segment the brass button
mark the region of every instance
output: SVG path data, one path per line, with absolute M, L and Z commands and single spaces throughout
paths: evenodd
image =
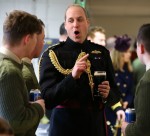
M 120 83 L 118 81 L 117 86 L 120 86 Z
M 123 84 L 123 87 L 126 88 L 128 86 L 125 84 Z

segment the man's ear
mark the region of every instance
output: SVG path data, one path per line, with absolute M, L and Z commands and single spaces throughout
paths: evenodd
M 23 40 L 24 38 L 24 43 L 27 44 L 29 42 L 30 36 L 29 34 L 25 36 L 24 36 Z
M 66 27 L 66 20 L 64 23 L 64 27 L 67 32 Z
M 141 54 L 144 54 L 145 50 L 145 48 L 143 44 L 141 44 Z
M 90 25 L 90 21 L 88 17 L 87 22 L 88 28 Z

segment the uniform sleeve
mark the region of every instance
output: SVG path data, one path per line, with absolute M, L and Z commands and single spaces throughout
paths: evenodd
M 127 136 L 140 136 L 144 135 L 145 136 L 149 136 L 150 134 L 149 124 L 150 120 L 150 110 L 149 106 L 150 102 L 150 89 L 149 91 L 150 85 L 150 81 L 149 79 L 145 80 L 143 78 L 140 83 L 135 95 L 136 95 L 135 98 L 135 103 L 136 107 L 135 105 L 136 111 L 136 120 L 135 122 L 128 125 L 125 131 L 126 135 Z
M 0 99 L 1 107 L 0 112 L 1 116 L 8 120 L 10 124 L 14 130 L 17 134 L 29 131 L 29 130 L 38 125 L 38 124 L 44 113 L 43 109 L 42 108 L 39 104 L 30 104 L 28 101 L 28 93 L 21 74 L 21 70 L 19 73 L 15 68 L 15 70 L 7 72 L 6 73 L 1 71 L 2 73 L 1 77 L 0 90 Z

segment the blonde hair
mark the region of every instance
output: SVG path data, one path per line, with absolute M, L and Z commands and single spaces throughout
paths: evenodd
M 123 69 L 124 63 L 123 65 L 124 61 L 123 63 L 122 58 L 125 52 L 120 52 L 116 50 L 114 50 L 113 49 L 112 54 L 111 56 L 114 69 L 116 72 L 118 70 L 123 71 Z M 131 63 L 131 61 L 127 62 L 127 67 L 130 72 L 132 72 L 133 71 Z
M 91 37 L 93 40 L 95 36 L 96 31 L 97 32 L 99 32 L 105 34 L 106 33 L 104 28 L 100 26 L 91 26 L 89 29 L 87 37 Z

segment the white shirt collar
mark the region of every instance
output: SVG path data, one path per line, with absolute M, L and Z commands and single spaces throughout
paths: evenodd
M 21 61 L 27 62 L 25 63 L 31 64 L 31 59 L 27 58 L 29 57 L 25 57 L 21 59 L 23 60 Z
M 147 72 L 150 68 L 150 60 L 146 65 L 146 70 Z
M 22 63 L 21 59 L 13 53 L 13 52 L 6 48 L 2 46 L 0 47 L 0 51 L 3 55 L 4 54 L 15 61 L 20 64 Z

